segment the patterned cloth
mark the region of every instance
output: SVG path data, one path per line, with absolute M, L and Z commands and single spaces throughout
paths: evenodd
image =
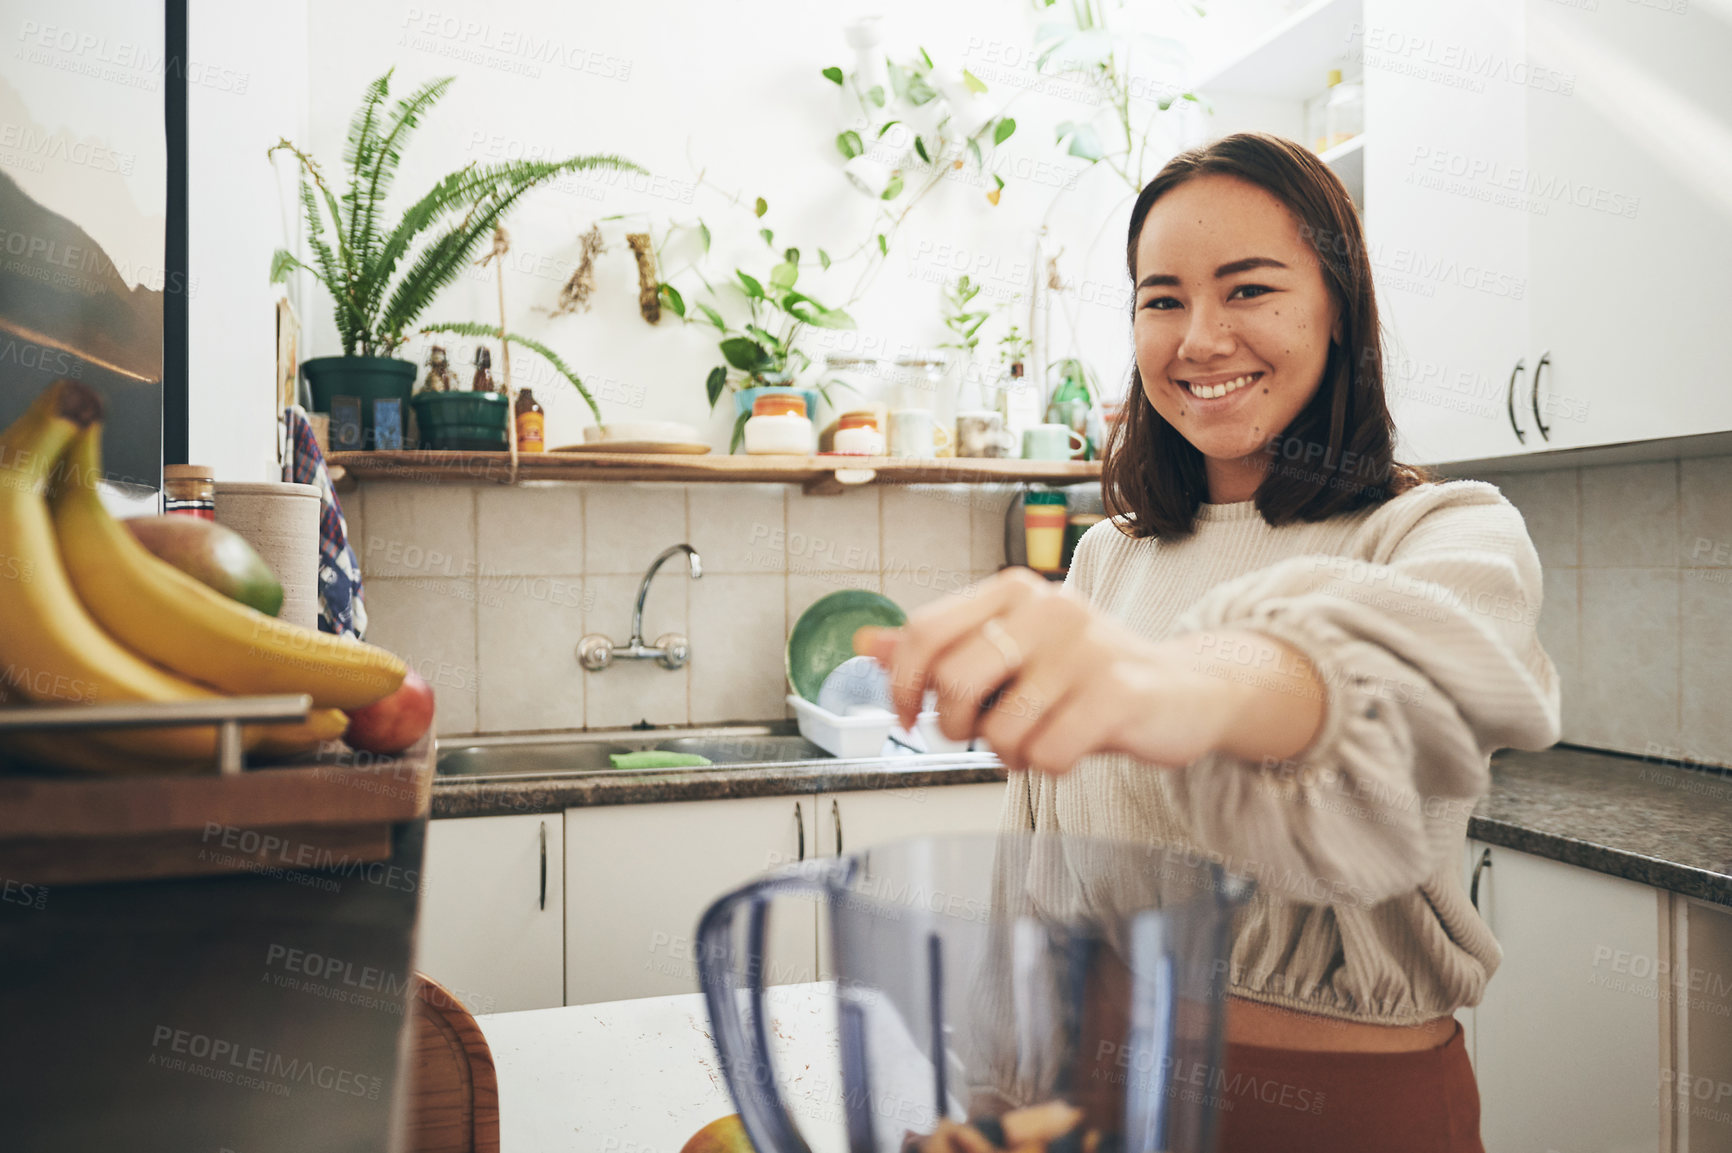
M 289 446 L 285 480 L 316 485 L 321 492 L 319 593 L 320 601 L 318 624 L 321 631 L 364 639 L 367 625 L 360 568 L 357 555 L 348 542 L 345 520 L 324 459 L 304 410 L 297 405 L 285 409 Z

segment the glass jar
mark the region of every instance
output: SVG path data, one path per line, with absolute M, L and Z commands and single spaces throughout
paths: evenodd
M 843 413 L 839 418 L 834 440 L 834 451 L 841 454 L 858 455 L 883 455 L 885 446 L 883 434 L 876 413 L 865 410 L 857 410 Z
M 794 394 L 773 394 L 759 397 L 753 402 L 753 415 L 747 419 L 744 429 L 745 450 L 749 454 L 780 454 L 807 455 L 812 453 L 814 445 L 814 427 L 807 414 L 804 397 Z
M 215 521 L 215 490 L 214 471 L 210 466 L 200 465 L 170 464 L 163 467 L 163 507 L 165 513 L 190 516 Z

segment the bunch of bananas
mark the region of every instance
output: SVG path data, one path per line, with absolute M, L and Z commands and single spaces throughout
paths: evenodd
M 87 386 L 64 379 L 49 386 L 26 413 L 0 435 L 0 702 L 168 702 L 236 695 L 305 693 L 316 707 L 299 725 L 248 726 L 244 743 L 249 751 L 291 755 L 343 734 L 346 710 L 365 707 L 396 691 L 407 671 L 403 661 L 382 649 L 291 625 L 227 598 L 153 555 L 107 512 L 99 498 L 102 400 Z M 95 773 L 198 770 L 213 764 L 218 739 L 215 726 L 8 735 L 0 754 Z

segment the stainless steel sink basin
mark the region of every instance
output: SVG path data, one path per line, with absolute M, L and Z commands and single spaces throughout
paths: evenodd
M 648 750 L 700 754 L 717 766 L 731 768 L 809 763 L 837 763 L 837 759 L 801 736 L 792 720 L 754 724 L 642 730 L 616 730 L 469 738 L 441 742 L 437 760 L 437 774 L 446 777 L 540 777 L 582 774 L 655 771 L 613 768 L 609 754 Z M 920 763 L 978 763 L 991 760 L 991 753 L 920 754 L 890 745 L 886 754 L 900 761 L 913 757 Z

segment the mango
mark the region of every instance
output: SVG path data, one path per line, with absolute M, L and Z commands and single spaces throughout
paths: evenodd
M 706 1125 L 690 1138 L 682 1148 L 681 1153 L 754 1153 L 754 1147 L 748 1137 L 738 1114 L 729 1114 Z
M 122 522 L 140 543 L 155 556 L 220 593 L 272 617 L 280 612 L 285 594 L 277 577 L 245 538 L 217 522 L 180 514 L 130 518 Z

